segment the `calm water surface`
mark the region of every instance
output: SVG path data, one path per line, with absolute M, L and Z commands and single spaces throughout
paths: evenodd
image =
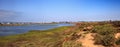
M 18 26 L 0 26 L 0 36 L 5 36 L 12 35 L 25 33 L 31 30 L 45 30 L 54 28 L 62 26 L 72 26 L 74 24 L 35 24 L 33 25 Z

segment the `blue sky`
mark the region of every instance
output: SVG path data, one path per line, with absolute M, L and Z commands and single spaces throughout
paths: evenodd
M 0 10 L 3 10 L 1 11 L 0 12 L 0 21 L 5 21 L 20 22 L 51 22 L 56 21 L 54 22 L 65 21 L 96 21 L 111 20 L 120 20 L 120 1 L 118 0 L 0 0 Z

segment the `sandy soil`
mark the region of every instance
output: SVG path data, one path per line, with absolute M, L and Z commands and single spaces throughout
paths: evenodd
M 77 40 L 77 41 L 82 43 L 83 47 L 105 47 L 101 45 L 95 45 L 93 40 L 94 38 L 92 35 L 92 33 L 87 33 L 89 34 L 85 34 L 84 38 L 81 38 Z
M 116 38 L 120 37 L 120 33 L 116 33 L 118 34 L 115 34 L 115 38 Z

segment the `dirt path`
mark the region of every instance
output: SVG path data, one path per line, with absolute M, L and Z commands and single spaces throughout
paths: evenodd
M 85 34 L 84 38 L 81 38 L 76 41 L 78 41 L 82 43 L 83 47 L 104 47 L 100 45 L 95 45 L 93 40 L 94 38 L 92 35 L 91 37 L 92 33 L 87 33 L 89 34 Z

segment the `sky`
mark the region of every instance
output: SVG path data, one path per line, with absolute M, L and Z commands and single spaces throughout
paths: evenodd
M 120 1 L 118 0 L 0 0 L 0 22 L 52 22 L 67 21 L 74 21 L 72 22 L 77 21 L 97 21 L 112 20 L 120 20 Z

